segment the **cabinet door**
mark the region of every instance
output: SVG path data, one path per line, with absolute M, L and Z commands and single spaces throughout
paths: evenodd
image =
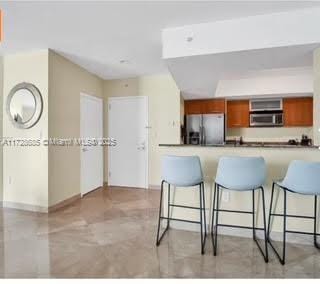
M 302 98 L 287 98 L 283 99 L 284 124 L 284 126 L 288 127 L 299 126 L 306 127 L 310 126 L 310 128 L 313 124 L 313 98 L 311 97 L 304 97 Z
M 230 128 L 245 127 L 249 127 L 249 100 L 236 100 L 232 101 L 228 101 L 227 104 L 227 127 Z
M 201 114 L 203 113 L 202 110 L 203 109 L 202 104 L 200 100 L 187 100 L 189 101 L 185 101 L 184 106 L 185 110 L 185 114 L 187 115 L 192 114 Z
M 225 113 L 225 99 L 211 99 L 209 100 L 203 100 L 203 109 L 205 114 L 220 113 Z
M 202 114 L 221 113 L 225 113 L 225 100 L 223 99 L 209 99 L 207 100 L 189 100 L 185 101 L 185 113 L 186 115 L 191 114 Z

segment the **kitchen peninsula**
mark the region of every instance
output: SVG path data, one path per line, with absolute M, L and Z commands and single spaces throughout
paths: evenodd
M 250 127 L 250 107 L 249 100 L 234 101 L 227 101 L 223 104 L 219 98 L 220 109 L 216 109 L 210 113 L 224 113 L 226 117 L 226 140 L 220 144 L 183 143 L 179 144 L 159 144 L 159 165 L 162 155 L 172 155 L 185 156 L 196 155 L 200 157 L 205 181 L 206 207 L 207 217 L 209 221 L 212 204 L 213 185 L 220 156 L 243 156 L 247 157 L 260 156 L 265 159 L 267 166 L 267 180 L 265 184 L 267 211 L 270 198 L 272 182 L 283 178 L 287 170 L 289 163 L 294 160 L 320 161 L 320 153 L 318 145 L 312 145 L 312 140 L 304 136 L 302 142 L 298 139 L 305 133 L 312 133 L 313 120 L 312 111 L 312 96 L 304 98 L 283 98 L 283 110 L 275 112 L 283 114 L 282 126 L 273 127 Z M 221 205 L 223 209 L 248 210 L 252 206 L 246 194 L 224 190 Z M 293 195 L 289 194 L 288 205 L 288 211 L 292 214 L 312 215 L 312 198 Z M 177 188 L 174 198 L 177 203 L 198 206 L 198 192 L 196 188 L 192 189 Z M 230 215 L 230 212 L 221 215 L 221 222 L 246 226 L 250 225 L 252 221 L 251 216 Z M 200 114 L 203 110 L 206 103 L 208 110 L 208 100 L 201 106 L 201 102 L 185 101 L 185 114 Z M 187 209 L 181 208 L 174 208 L 172 214 L 177 218 L 186 217 L 195 220 L 199 218 L 198 214 Z M 296 220 L 291 220 L 288 225 L 289 229 L 295 230 L 297 226 L 307 231 L 312 231 L 311 223 L 302 224 Z M 221 232 L 226 234 L 250 236 L 251 232 L 244 230 L 222 228 Z M 198 230 L 198 226 L 182 224 L 173 222 L 172 227 L 189 230 Z M 280 234 L 282 222 L 281 218 L 276 218 L 273 223 L 273 229 Z M 277 204 L 282 204 L 282 194 L 278 193 Z M 234 133 L 239 133 L 244 136 L 241 143 Z M 288 236 L 289 241 L 297 241 L 297 236 Z M 299 237 L 299 241 L 305 241 L 308 237 Z M 258 216 L 258 222 L 261 226 L 262 217 Z M 259 133 L 263 133 L 263 137 L 259 139 Z M 250 133 L 249 138 L 242 134 Z M 264 113 L 268 114 L 273 112 L 265 111 Z M 188 142 L 184 136 L 183 142 Z M 257 194 L 257 199 L 262 198 Z M 210 103 L 214 105 L 214 99 Z

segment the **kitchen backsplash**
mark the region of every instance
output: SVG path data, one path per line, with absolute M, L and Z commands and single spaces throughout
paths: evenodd
M 242 136 L 244 141 L 248 141 L 249 142 L 253 141 L 262 142 L 288 142 L 289 139 L 297 139 L 301 140 L 301 136 L 304 134 L 308 136 L 309 138 L 313 138 L 313 127 L 279 127 L 267 128 L 263 127 L 259 128 L 258 126 L 254 128 L 231 128 L 227 129 L 226 138 L 228 140 L 238 138 Z

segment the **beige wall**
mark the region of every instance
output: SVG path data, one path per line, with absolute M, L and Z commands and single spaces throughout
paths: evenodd
M 157 167 L 155 158 L 159 149 L 158 144 L 161 143 L 180 143 L 180 92 L 171 76 L 169 75 L 154 75 L 136 78 L 120 80 L 107 80 L 104 84 L 104 94 L 105 98 L 119 96 L 148 96 L 149 118 L 149 185 L 154 186 L 158 186 L 157 181 L 155 184 L 155 173 L 152 168 Z M 106 110 L 105 125 L 107 125 L 108 114 Z M 107 151 L 105 151 L 105 164 L 107 160 Z M 105 180 L 107 180 L 107 168 L 105 171 Z
M 311 139 L 313 136 L 313 127 L 281 127 L 277 128 L 277 127 L 272 128 L 256 127 L 254 128 L 231 128 L 227 129 L 227 139 L 231 139 L 242 136 L 245 141 L 265 141 L 286 142 L 290 139 L 297 139 L 301 140 L 302 134 L 307 134 Z
M 316 145 L 320 145 L 320 131 L 319 133 L 320 127 L 320 48 L 318 48 L 314 53 L 313 63 L 314 81 L 314 101 L 313 99 L 314 105 L 313 104 L 314 110 L 313 115 L 314 117 L 314 124 L 313 133 L 314 141 Z
M 2 132 L 3 120 L 3 77 L 3 57 L 0 56 L 0 137 L 2 137 L 3 131 Z M 0 202 L 2 202 L 3 198 L 3 148 L 0 144 Z
M 42 51 L 24 54 L 5 56 L 4 61 L 4 90 L 5 98 L 13 86 L 21 82 L 30 82 L 38 87 L 43 97 L 44 107 L 40 121 L 32 128 L 25 130 L 15 128 L 11 123 L 5 113 L 5 104 L 2 108 L 4 113 L 3 120 L 3 137 L 39 139 L 44 138 L 80 138 L 80 92 L 103 98 L 103 80 L 85 70 L 52 51 Z M 45 211 L 48 207 L 73 196 L 80 194 L 80 147 L 39 146 L 41 147 L 4 147 L 3 164 L 5 180 L 3 181 L 4 189 L 3 194 L 5 206 Z
M 50 50 L 49 53 L 49 137 L 54 138 L 76 138 L 80 137 L 80 92 L 87 94 L 103 98 L 103 80 L 99 78 L 54 52 Z M 70 197 L 80 194 L 80 147 L 76 146 L 67 147 L 49 146 L 49 206 L 53 205 Z
M 3 176 L 5 177 L 3 183 L 3 196 L 4 204 L 8 206 L 12 206 L 16 203 L 38 207 L 40 209 L 47 208 L 48 204 L 48 148 L 43 146 L 37 147 L 13 147 L 5 146 L 3 149 Z M 43 112 L 40 120 L 35 126 L 29 129 L 19 129 L 14 127 L 11 123 L 5 111 L 5 103 L 3 105 L 3 137 L 38 139 L 48 137 L 48 50 L 33 52 L 24 54 L 4 56 L 4 76 L 3 80 L 4 84 L 4 103 L 6 98 L 11 89 L 17 84 L 23 82 L 29 82 L 37 86 L 41 93 L 43 98 Z

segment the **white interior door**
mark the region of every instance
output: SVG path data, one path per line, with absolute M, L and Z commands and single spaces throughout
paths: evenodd
M 103 146 L 81 146 L 81 194 L 83 195 L 103 185 Z M 103 138 L 103 103 L 102 99 L 92 96 L 81 94 L 80 97 L 80 134 L 83 139 Z
M 148 123 L 148 104 L 147 97 L 142 96 L 140 97 L 125 97 L 109 98 L 109 110 L 108 129 L 109 133 L 108 137 L 116 139 L 116 146 L 112 146 L 108 148 L 108 164 L 109 170 L 108 184 L 114 186 L 121 186 L 132 187 L 147 188 L 148 184 L 148 131 L 147 127 Z

